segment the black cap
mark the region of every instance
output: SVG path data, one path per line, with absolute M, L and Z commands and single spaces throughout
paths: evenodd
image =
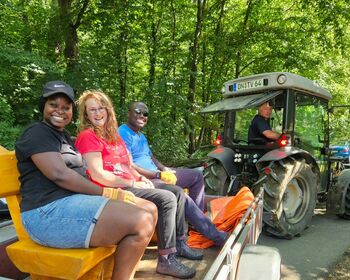
M 65 94 L 74 104 L 74 91 L 71 86 L 62 81 L 50 81 L 43 86 L 43 92 L 42 96 L 45 98 L 46 98 L 53 95 L 58 93 L 62 93 Z

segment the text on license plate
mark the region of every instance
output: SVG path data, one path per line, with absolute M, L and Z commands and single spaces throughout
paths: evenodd
M 262 87 L 264 86 L 264 82 L 263 79 L 259 79 L 255 80 L 242 82 L 238 82 L 233 84 L 233 91 L 235 92 L 243 90 L 245 90 Z

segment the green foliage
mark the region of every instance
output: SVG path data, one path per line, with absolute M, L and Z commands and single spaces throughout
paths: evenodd
M 349 104 L 350 32 L 348 25 L 350 18 L 350 6 L 346 0 L 324 1 L 312 0 L 288 1 L 234 1 L 230 0 L 204 1 L 203 14 L 197 14 L 198 2 L 183 0 L 155 1 L 143 0 L 139 1 L 103 0 L 89 1 L 87 8 L 83 10 L 82 1 L 30 0 L 5 0 L 0 2 L 0 95 L 11 111 L 3 117 L 4 127 L 21 127 L 38 118 L 37 101 L 43 84 L 48 80 L 63 79 L 77 89 L 78 95 L 86 88 L 100 88 L 110 95 L 114 103 L 120 124 L 126 121 L 127 106 L 131 101 L 142 100 L 149 106 L 151 114 L 149 123 L 145 129 L 155 153 L 161 160 L 166 161 L 188 156 L 187 150 L 190 144 L 196 147 L 212 143 L 222 126 L 222 118 L 215 116 L 201 116 L 199 112 L 201 108 L 222 98 L 219 92 L 223 82 L 241 76 L 272 71 L 289 71 L 313 79 L 331 91 L 334 97 L 332 104 Z M 347 128 L 347 117 L 339 113 L 334 113 L 332 127 L 332 138 L 350 138 L 350 132 Z M 75 56 L 68 59 L 65 48 L 70 44 L 76 51 Z M 191 61 L 196 62 L 195 73 L 191 72 Z M 194 143 L 190 143 L 189 132 L 194 134 Z M 195 60 L 190 60 L 196 49 L 197 55 Z M 70 4 L 66 7 L 62 6 L 63 1 Z M 194 80 L 190 87 L 190 75 Z M 194 48 L 195 38 L 199 44 Z M 194 99 L 190 96 L 194 89 Z M 195 33 L 198 27 L 201 32 Z
M 22 129 L 18 126 L 14 126 L 14 122 L 13 113 L 10 107 L 6 102 L 1 94 L 0 95 L 0 110 L 2 114 L 4 117 L 2 121 L 0 121 L 0 128 L 1 126 L 0 135 L 0 145 L 4 147 L 9 150 L 13 150 L 15 142 L 19 135 Z
M 173 120 L 173 111 L 169 105 L 168 110 L 160 110 L 154 106 L 149 108 L 151 113 L 149 118 L 149 122 L 144 131 L 149 141 L 151 148 L 153 152 L 161 162 L 168 163 L 172 163 L 179 159 L 186 158 L 188 157 L 186 150 L 188 144 L 187 139 L 181 136 L 183 132 L 184 128 L 184 122 L 183 118 L 177 118 L 177 120 Z
M 0 121 L 1 130 L 0 133 L 0 145 L 4 147 L 9 150 L 14 150 L 15 142 L 19 136 L 22 130 L 20 126 L 15 126 L 7 121 Z
M 14 116 L 14 124 L 23 125 L 27 124 L 32 120 L 37 119 L 38 115 L 38 111 L 37 106 L 39 97 L 42 89 L 42 85 L 47 81 L 54 78 L 58 79 L 59 75 L 59 71 L 53 63 L 32 53 L 24 51 L 20 51 L 14 48 L 0 47 L 0 69 L 6 69 L 6 71 L 0 71 L 0 92 L 11 108 Z

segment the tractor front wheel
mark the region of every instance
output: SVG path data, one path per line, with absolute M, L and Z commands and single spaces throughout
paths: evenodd
M 229 183 L 230 180 L 223 166 L 219 161 L 215 160 L 210 160 L 207 166 L 204 171 L 204 175 L 205 189 L 206 194 L 213 195 L 226 196 L 228 191 Z

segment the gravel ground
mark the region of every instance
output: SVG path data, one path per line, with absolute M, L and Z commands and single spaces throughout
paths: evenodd
M 343 255 L 337 264 L 332 268 L 331 269 L 329 274 L 327 280 L 346 280 L 350 279 L 350 247 Z

